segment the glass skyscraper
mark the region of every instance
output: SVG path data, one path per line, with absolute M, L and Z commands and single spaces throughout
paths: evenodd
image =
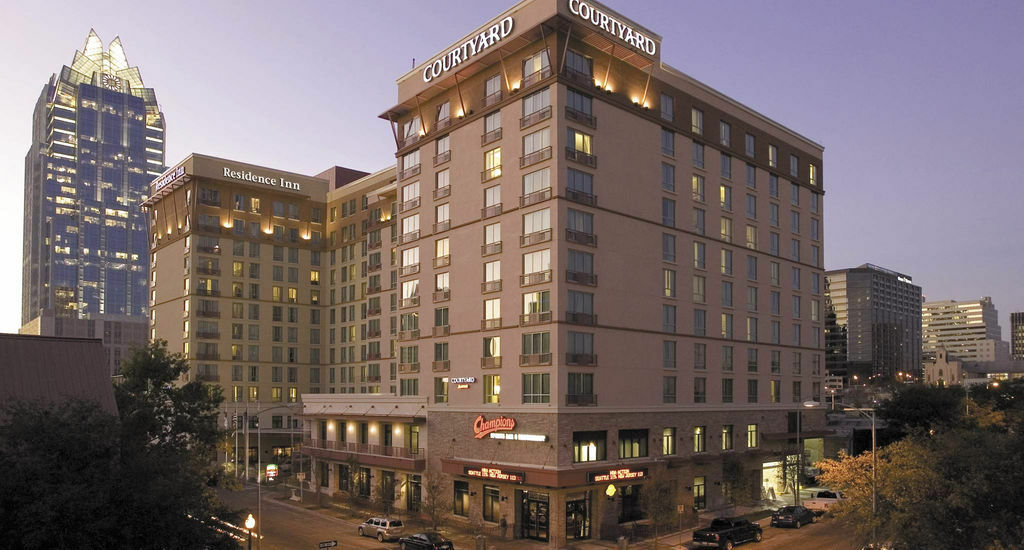
M 25 197 L 22 320 L 23 325 L 46 314 L 65 319 L 89 319 L 113 316 L 145 316 L 148 304 L 148 253 L 146 217 L 139 205 L 153 178 L 164 172 L 164 118 L 153 90 L 144 86 L 139 69 L 128 64 L 120 39 L 116 38 L 106 47 L 91 29 L 83 49 L 44 85 L 33 114 L 32 144 L 25 160 Z

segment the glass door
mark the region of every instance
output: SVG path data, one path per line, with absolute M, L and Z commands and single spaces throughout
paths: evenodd
M 522 520 L 521 537 L 531 539 L 544 541 L 548 541 L 549 512 L 548 493 L 524 492 L 522 504 Z
M 575 540 L 590 539 L 590 534 L 591 522 L 589 505 L 590 495 L 590 491 L 583 495 L 578 495 L 567 500 L 566 505 L 566 540 Z

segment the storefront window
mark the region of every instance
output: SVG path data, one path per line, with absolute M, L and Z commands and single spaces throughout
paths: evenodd
M 640 430 L 619 430 L 619 458 L 623 459 L 628 458 L 644 457 L 648 456 L 648 446 L 647 444 L 648 430 L 644 429 Z
M 500 514 L 499 507 L 500 496 L 499 495 L 499 488 L 496 486 L 483 485 L 483 509 L 482 513 L 484 521 L 493 522 L 497 522 Z
M 589 432 L 573 432 L 574 458 L 574 462 L 582 462 L 601 461 L 606 459 L 606 431 L 593 431 Z
M 694 477 L 693 489 L 694 499 L 694 507 L 699 510 L 702 510 L 706 509 L 705 482 L 704 476 Z
M 662 440 L 663 446 L 662 454 L 667 456 L 676 455 L 676 430 L 673 426 L 672 428 L 663 428 L 663 436 Z
M 454 484 L 453 507 L 453 514 L 457 516 L 468 517 L 469 507 L 469 487 L 468 482 L 462 481 L 455 481 Z
M 581 540 L 590 538 L 590 529 L 591 525 L 590 510 L 591 491 L 583 494 L 573 495 L 568 495 L 566 502 L 566 540 Z

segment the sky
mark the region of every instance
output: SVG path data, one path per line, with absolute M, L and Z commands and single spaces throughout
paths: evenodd
M 1024 145 L 1024 1 L 959 1 L 721 0 L 700 2 L 603 0 L 605 4 L 662 36 L 662 61 L 823 145 L 825 268 L 851 267 L 869 262 L 910 275 L 930 300 L 993 297 L 1006 338 L 1010 311 L 1024 311 L 1024 172 L 1019 167 Z M 120 35 L 129 63 L 139 66 L 145 84 L 155 90 L 167 121 L 167 164 L 172 165 L 194 151 L 312 175 L 334 164 L 373 172 L 394 162 L 392 130 L 376 116 L 397 102 L 396 78 L 511 6 L 514 0 L 441 0 L 306 1 L 58 2 L 0 2 L 0 20 L 11 22 L 0 36 L 0 50 L 8 53 L 0 106 L 0 209 L 0 258 L 8 258 L 0 277 L 0 332 L 17 332 L 20 321 L 24 157 L 30 145 L 32 109 L 48 77 L 70 63 L 92 26 L 106 43 Z

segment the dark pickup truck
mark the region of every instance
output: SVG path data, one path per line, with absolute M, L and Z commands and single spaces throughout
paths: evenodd
M 761 542 L 763 535 L 760 525 L 741 518 L 718 518 L 711 521 L 711 526 L 694 531 L 693 538 L 693 544 L 700 546 L 714 546 L 722 549 L 731 550 L 737 544 L 750 541 Z

